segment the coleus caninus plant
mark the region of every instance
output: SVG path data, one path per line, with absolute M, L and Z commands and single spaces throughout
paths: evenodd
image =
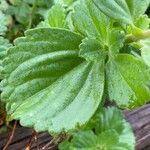
M 48 131 L 51 133 L 59 133 L 63 131 L 69 131 L 83 125 L 89 121 L 99 107 L 103 105 L 105 98 L 115 102 L 119 107 L 128 108 L 134 108 L 145 104 L 150 98 L 150 79 L 149 56 L 149 40 L 150 34 L 149 29 L 149 18 L 144 14 L 150 2 L 149 0 L 99 0 L 82 0 L 77 2 L 71 15 L 71 21 L 73 24 L 73 28 L 69 26 L 62 26 L 61 22 L 65 22 L 65 17 L 60 18 L 55 15 L 55 20 L 60 22 L 55 24 L 50 24 L 50 28 L 46 27 L 29 30 L 25 32 L 25 36 L 14 41 L 15 46 L 7 50 L 7 56 L 3 62 L 3 81 L 1 82 L 2 90 L 1 98 L 6 103 L 6 107 L 8 115 L 8 120 L 18 119 L 23 126 L 33 127 L 37 131 Z M 100 133 L 94 136 L 99 136 Z

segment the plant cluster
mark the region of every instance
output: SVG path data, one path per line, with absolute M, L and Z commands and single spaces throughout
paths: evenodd
M 150 32 L 149 27 L 150 19 L 145 13 L 150 3 L 150 0 L 68 0 L 54 0 L 52 8 L 48 1 L 36 1 L 23 1 L 17 0 L 15 4 L 10 9 L 16 20 L 22 24 L 29 25 L 29 28 L 33 27 L 32 22 L 37 15 L 41 10 L 34 8 L 36 2 L 36 7 L 43 5 L 50 9 L 44 15 L 44 21 L 36 23 L 37 27 L 26 31 L 24 37 L 17 38 L 14 42 L 14 46 L 10 46 L 5 40 L 6 46 L 1 52 L 6 53 L 2 59 L 0 75 L 2 79 L 1 86 L 2 91 L 1 96 L 2 101 L 6 104 L 7 117 L 7 121 L 20 120 L 21 125 L 34 128 L 37 132 L 48 131 L 51 135 L 55 135 L 65 132 L 69 135 L 67 139 L 59 145 L 59 149 L 64 150 L 68 150 L 87 149 L 94 150 L 98 149 L 103 150 L 134 150 L 135 139 L 130 126 L 125 120 L 121 112 L 117 107 L 131 109 L 144 105 L 150 100 Z M 112 107 L 104 108 L 104 105 L 108 100 L 116 105 Z M 22 15 L 18 17 L 21 2 L 24 2 Z M 31 11 L 32 18 L 25 19 Z M 5 21 L 2 31 L 5 32 Z

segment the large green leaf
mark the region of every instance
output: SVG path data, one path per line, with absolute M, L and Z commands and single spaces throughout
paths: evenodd
M 132 15 L 130 9 L 132 9 L 133 1 L 134 0 L 128 1 L 130 0 L 100 0 L 102 1 L 96 0 L 92 0 L 100 11 L 101 11 L 105 14 L 114 19 L 119 21 L 120 22 L 122 21 L 126 23 L 131 24 L 133 23 L 133 20 Z
M 107 108 L 103 109 L 97 114 L 96 115 L 95 122 L 96 128 L 94 125 L 94 130 L 96 130 L 96 133 L 95 133 L 91 130 L 80 131 L 74 135 L 72 140 L 71 141 L 71 142 L 66 141 L 61 144 L 60 143 L 59 149 L 62 150 L 94 150 L 98 149 L 103 150 L 134 150 L 135 140 L 133 133 L 130 126 L 123 118 L 123 116 L 121 112 L 117 109 L 112 107 L 113 108 Z
M 109 97 L 110 99 L 115 101 L 118 105 L 126 107 L 135 107 L 140 106 L 146 103 L 150 98 L 150 91 L 149 87 L 150 83 L 150 74 L 149 69 L 142 61 L 135 57 L 127 54 L 119 54 L 114 60 L 110 60 L 107 64 L 106 70 L 107 78 L 107 85 Z
M 47 130 L 51 132 L 60 132 L 63 130 L 67 131 L 76 127 L 76 125 L 81 125 L 88 121 L 97 109 L 103 95 L 104 79 L 104 66 L 103 61 L 87 61 L 83 58 L 78 58 L 79 48 L 82 38 L 80 35 L 74 33 L 66 30 L 56 29 L 43 28 L 39 29 L 31 30 L 25 33 L 26 37 L 15 41 L 16 46 L 8 50 L 7 58 L 4 61 L 4 71 L 5 79 L 1 83 L 3 87 L 2 98 L 7 104 L 8 120 L 17 119 L 21 120 L 22 126 L 33 126 L 38 131 L 43 131 Z
M 107 29 L 110 23 L 109 24 L 109 19 L 102 13 L 100 12 L 91 0 L 86 0 L 88 1 L 81 0 L 75 7 L 75 11 L 72 16 L 74 27 L 75 25 L 75 30 L 86 36 L 97 38 L 99 37 L 101 40 L 106 41 Z
M 144 14 L 150 3 L 150 0 L 100 0 L 92 0 L 95 4 L 103 13 L 116 20 L 120 22 L 123 22 L 129 24 L 134 24 L 134 20 L 139 16 Z

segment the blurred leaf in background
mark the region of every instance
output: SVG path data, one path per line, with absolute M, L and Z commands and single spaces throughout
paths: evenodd
M 53 0 L 9 0 L 7 4 L 6 0 L 1 0 L 0 7 L 0 8 L 3 12 L 5 15 L 9 16 L 9 23 L 7 35 L 7 38 L 11 41 L 18 37 L 23 36 L 24 31 L 28 29 L 36 27 L 44 18 L 46 15 L 49 9 L 52 5 L 53 4 Z

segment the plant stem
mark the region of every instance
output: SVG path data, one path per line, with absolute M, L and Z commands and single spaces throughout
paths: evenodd
M 148 30 L 146 31 L 141 34 L 137 35 L 133 35 L 131 34 L 126 36 L 126 38 L 125 42 L 128 43 L 136 42 L 143 39 L 150 38 L 150 30 Z
M 12 141 L 12 139 L 13 139 L 16 128 L 17 124 L 17 121 L 15 121 L 12 132 L 10 136 L 8 141 L 7 142 L 4 148 L 3 149 L 3 150 L 7 150 L 8 148 L 8 147 Z
M 32 10 L 30 16 L 28 28 L 29 30 L 32 26 L 33 18 L 36 7 L 36 0 L 34 0 L 33 7 L 32 5 Z
M 50 146 L 61 139 L 59 138 L 61 137 L 57 136 L 55 137 L 41 149 L 44 150 L 45 150 Z

